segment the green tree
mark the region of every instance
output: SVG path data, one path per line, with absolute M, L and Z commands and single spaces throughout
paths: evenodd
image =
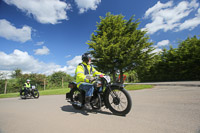
M 185 40 L 179 43 L 177 54 L 179 55 L 179 61 L 180 69 L 182 70 L 180 74 L 181 74 L 183 78 L 184 76 L 184 80 L 200 80 L 200 47 L 200 38 L 197 38 L 196 36 L 192 37 L 189 37 Z
M 57 86 L 61 86 L 62 84 L 62 88 L 65 81 L 66 82 L 70 82 L 74 80 L 74 78 L 64 72 L 60 71 L 58 72 L 54 72 L 50 77 L 50 81 L 53 85 Z
M 22 76 L 22 72 L 21 69 L 18 69 L 14 70 L 14 71 L 11 76 L 13 78 L 20 78 Z
M 150 71 L 145 71 L 141 77 L 141 71 L 137 71 L 139 75 L 140 80 L 143 81 L 168 81 L 187 80 L 200 80 L 200 39 L 199 39 L 195 36 L 193 37 L 188 37 L 186 40 L 179 42 L 178 48 L 174 48 L 170 46 L 169 50 L 165 49 L 157 56 L 155 61 L 149 70 Z
M 0 80 L 3 80 L 4 82 L 4 94 L 8 93 L 7 92 L 7 85 L 8 81 L 7 83 L 8 79 L 7 80 L 8 76 L 8 73 L 4 72 L 0 72 Z M 3 88 L 2 86 L 3 84 L 0 86 Z
M 123 73 L 132 70 L 137 66 L 141 64 L 144 64 L 144 62 L 149 60 L 153 54 L 149 54 L 155 48 L 151 47 L 152 43 L 148 42 L 149 37 L 146 35 L 146 31 L 141 31 L 143 30 L 137 29 L 139 25 L 139 24 L 138 20 L 132 21 L 135 19 L 132 17 L 128 20 L 124 20 L 124 16 L 120 15 L 112 15 L 111 13 L 107 13 L 105 19 L 104 17 L 100 17 L 101 20 L 100 23 L 97 23 L 97 29 L 91 36 L 91 40 L 87 42 L 87 43 L 92 50 L 90 51 L 93 56 L 95 59 L 93 62 L 98 68 L 101 71 L 105 72 L 109 72 L 113 75 L 113 79 L 117 79 L 115 77 L 116 71 L 119 71 L 121 76 L 121 81 L 120 79 L 121 83 L 123 78 Z

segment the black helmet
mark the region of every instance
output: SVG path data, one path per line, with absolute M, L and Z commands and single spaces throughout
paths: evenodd
M 83 61 L 87 63 L 89 62 L 89 59 L 91 59 L 91 54 L 89 53 L 84 53 L 82 56 L 82 61 Z

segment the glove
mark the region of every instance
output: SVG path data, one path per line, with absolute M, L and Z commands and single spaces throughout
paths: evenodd
M 90 77 L 89 82 L 91 83 L 96 79 L 94 77 Z

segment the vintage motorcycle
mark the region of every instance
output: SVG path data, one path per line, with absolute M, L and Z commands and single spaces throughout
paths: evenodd
M 32 98 L 30 97 L 39 98 L 39 91 L 37 90 L 35 86 L 30 87 L 32 88 L 25 88 L 22 90 L 21 88 L 20 93 L 20 95 L 21 99 Z
M 123 85 L 124 84 L 116 83 L 111 83 L 110 77 L 109 76 L 97 75 L 99 76 L 95 77 L 95 81 L 93 82 L 94 88 L 93 96 L 92 97 L 90 103 L 93 109 L 98 110 L 99 110 L 104 106 L 110 110 L 113 114 L 119 115 L 123 115 L 123 116 L 129 113 L 131 109 L 132 105 L 132 101 L 130 96 L 128 92 L 125 89 Z M 70 92 L 68 93 L 66 93 L 66 99 L 71 103 L 74 108 L 79 110 L 83 108 L 84 107 L 85 99 L 85 91 L 82 90 L 78 88 L 75 82 L 70 82 L 69 84 L 69 88 L 71 88 Z

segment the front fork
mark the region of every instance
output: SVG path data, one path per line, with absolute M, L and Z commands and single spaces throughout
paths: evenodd
M 110 93 L 112 97 L 112 98 L 116 98 L 117 97 L 118 99 L 118 96 L 115 91 L 112 90 L 111 86 L 108 86 Z M 119 86 L 119 88 L 120 88 L 120 87 Z

